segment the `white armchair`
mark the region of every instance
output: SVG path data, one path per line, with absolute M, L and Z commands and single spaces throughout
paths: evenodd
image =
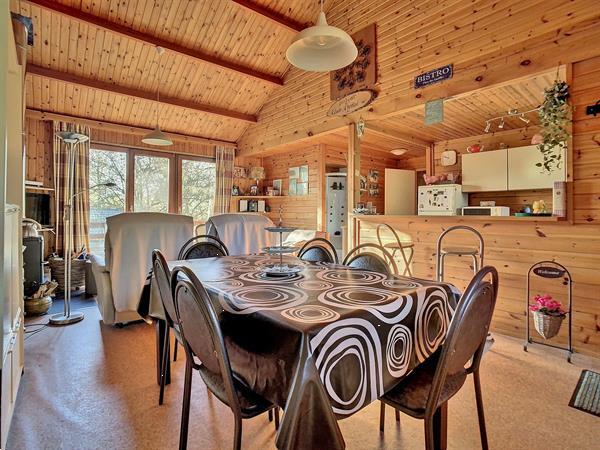
M 176 259 L 180 247 L 193 236 L 193 218 L 189 216 L 158 213 L 124 213 L 107 218 L 107 231 L 105 239 L 105 259 L 91 255 L 92 269 L 97 288 L 97 303 L 104 323 L 109 324 L 128 322 L 141 319 L 137 309 L 147 276 L 152 266 L 152 251 L 159 248 L 168 260 Z

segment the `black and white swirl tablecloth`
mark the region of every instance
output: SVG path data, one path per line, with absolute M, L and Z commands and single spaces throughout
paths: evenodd
M 302 270 L 296 275 L 283 279 L 266 278 L 260 268 L 275 261 L 273 257 L 254 255 L 174 262 L 169 266 L 188 265 L 204 284 L 212 299 L 222 310 L 222 324 L 232 365 L 237 374 L 255 391 L 271 401 L 287 408 L 277 442 L 279 448 L 318 447 L 314 441 L 319 436 L 327 439 L 329 448 L 344 447 L 335 418 L 344 418 L 358 411 L 381 396 L 436 351 L 445 338 L 460 293 L 452 285 L 405 277 L 392 277 L 378 273 L 336 265 L 304 262 L 292 257 L 286 257 L 287 262 L 301 266 Z M 312 408 L 313 414 L 304 414 L 306 407 Z

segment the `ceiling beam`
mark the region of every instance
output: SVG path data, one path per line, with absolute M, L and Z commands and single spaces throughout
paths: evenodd
M 121 123 L 110 122 L 59 113 L 50 112 L 27 108 L 26 111 L 26 117 L 38 120 L 52 120 L 70 122 L 88 126 L 92 128 L 118 132 L 143 136 L 152 130 L 149 128 L 139 127 Z M 172 140 L 181 142 L 196 143 L 207 145 L 217 145 L 232 148 L 237 148 L 237 144 L 232 142 L 192 135 L 186 135 L 163 130 Z
M 265 82 L 276 85 L 283 85 L 283 80 L 276 76 L 259 71 L 249 67 L 226 60 L 199 50 L 188 48 L 152 35 L 141 32 L 120 24 L 106 20 L 102 18 L 78 9 L 67 6 L 53 0 L 22 0 L 22 1 L 71 18 L 79 21 L 84 22 L 134 40 L 154 46 L 158 46 L 181 55 L 228 70 Z
M 303 30 L 306 26 L 272 10 L 263 6 L 257 4 L 249 0 L 232 0 L 232 2 L 237 4 L 247 10 L 262 16 L 274 23 L 293 32 L 298 32 Z
M 371 122 L 366 122 L 366 134 L 370 131 L 376 134 L 383 135 L 401 142 L 418 146 L 425 148 L 428 148 L 432 143 L 432 142 L 421 139 L 411 136 L 407 136 L 390 129 L 380 124 L 375 124 Z
M 136 99 L 141 99 L 156 102 L 156 92 L 145 91 L 122 86 L 93 79 L 86 78 L 64 72 L 57 71 L 28 63 L 27 68 L 27 73 L 33 75 L 94 89 L 125 96 Z M 210 105 L 197 103 L 192 101 L 160 95 L 160 103 L 193 110 L 200 112 L 234 119 L 252 123 L 258 122 L 256 116 L 251 115 Z

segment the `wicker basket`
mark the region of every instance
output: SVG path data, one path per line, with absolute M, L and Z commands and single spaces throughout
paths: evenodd
M 550 339 L 558 334 L 563 321 L 565 317 L 563 316 L 553 316 L 542 313 L 538 311 L 532 311 L 534 325 L 537 332 L 545 339 Z
M 85 286 L 85 269 L 88 262 L 87 260 L 73 259 L 71 263 L 71 289 L 73 289 Z M 50 258 L 48 262 L 51 270 L 51 275 L 53 280 L 57 281 L 58 285 L 57 292 L 64 292 L 64 281 L 65 277 L 64 268 L 64 262 L 63 258 Z
M 51 306 L 53 302 L 51 296 L 46 296 L 41 298 L 31 298 L 33 299 L 26 298 L 24 301 L 24 305 L 25 311 L 27 315 L 39 315 L 47 313 Z

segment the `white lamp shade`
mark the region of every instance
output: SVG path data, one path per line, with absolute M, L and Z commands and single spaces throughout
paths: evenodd
M 169 146 L 173 144 L 173 143 L 160 129 L 158 125 L 157 125 L 154 130 L 143 137 L 142 142 L 149 145 L 162 146 Z
M 347 66 L 355 60 L 358 54 L 358 50 L 351 36 L 341 29 L 327 24 L 325 13 L 321 10 L 316 25 L 305 29 L 296 35 L 286 52 L 286 57 L 291 64 L 306 71 L 325 72 L 339 69 Z
M 404 148 L 397 148 L 390 151 L 393 155 L 400 156 L 406 154 L 408 150 Z

